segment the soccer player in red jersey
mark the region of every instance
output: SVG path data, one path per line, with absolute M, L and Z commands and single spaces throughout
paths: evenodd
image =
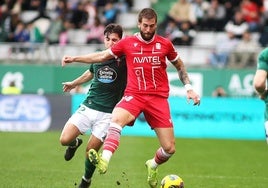
M 187 100 L 193 100 L 194 105 L 200 105 L 200 97 L 192 88 L 189 77 L 183 62 L 180 58 L 178 53 L 171 42 L 171 41 L 156 34 L 157 22 L 157 13 L 151 8 L 143 8 L 138 15 L 138 27 L 140 31 L 132 36 L 126 37 L 109 49 L 99 52 L 95 52 L 90 54 L 78 56 L 64 56 L 62 60 L 62 67 L 67 63 L 77 62 L 90 63 L 101 62 L 114 57 L 118 58 L 123 55 L 126 55 L 128 77 L 127 84 L 124 95 L 121 101 L 117 104 L 112 113 L 112 118 L 101 156 L 94 150 L 90 150 L 88 154 L 90 159 L 96 166 L 100 173 L 106 173 L 109 162 L 113 154 L 118 149 L 121 132 L 124 126 L 132 122 L 143 112 L 146 120 L 150 126 L 156 133 L 159 140 L 160 146 L 157 150 L 153 158 L 145 162 L 148 172 L 147 180 L 150 187 L 156 187 L 158 182 L 157 178 L 158 166 L 166 162 L 175 152 L 175 139 L 168 101 L 169 91 L 169 83 L 166 70 L 167 66 L 167 60 L 172 63 L 178 72 L 179 78 L 184 85 L 187 91 Z

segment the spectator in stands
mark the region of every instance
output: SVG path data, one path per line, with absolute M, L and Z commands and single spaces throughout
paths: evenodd
M 5 21 L 6 16 L 8 15 L 10 11 L 9 11 L 6 3 L 2 1 L 0 1 L 0 21 L 1 25 L 4 19 Z
M 58 4 L 58 0 L 47 0 L 46 4 L 46 8 L 44 8 L 48 11 L 54 11 L 52 12 L 56 11 L 57 6 Z
M 268 0 L 263 0 L 263 4 L 261 10 L 262 10 L 261 25 L 259 32 L 260 34 L 259 40 L 258 40 L 262 47 L 267 47 L 268 45 Z
M 233 19 L 234 15 L 236 11 L 239 7 L 241 0 L 224 0 L 222 1 L 225 8 L 226 13 L 225 20 L 225 25 L 229 20 Z
M 105 4 L 102 17 L 102 24 L 103 22 L 105 26 L 111 23 L 115 23 L 117 18 L 118 11 L 114 5 L 115 4 L 111 1 L 109 1 Z
M 226 12 L 225 8 L 221 3 L 220 5 L 219 0 L 211 0 L 210 5 L 207 11 L 206 17 L 204 23 L 206 30 L 223 31 L 223 29 L 225 24 L 225 20 Z
M 72 12 L 70 20 L 71 27 L 75 29 L 79 29 L 83 27 L 87 22 L 88 18 L 88 13 L 85 9 L 84 5 L 86 5 L 82 2 L 78 2 L 77 9 L 74 9 Z
M 260 11 L 258 6 L 254 1 L 248 0 L 242 0 L 242 1 L 240 5 L 241 10 L 243 15 L 244 20 L 249 24 L 249 31 L 254 32 L 258 31 L 260 26 Z
M 260 30 L 260 35 L 259 40 L 258 40 L 262 47 L 267 47 L 268 45 L 268 19 L 266 20 L 265 21 Z
M 211 53 L 208 58 L 209 62 L 211 66 L 217 68 L 221 68 L 226 67 L 228 62 L 230 53 L 234 50 L 239 41 L 234 35 L 232 32 L 226 32 L 226 35 L 225 35 L 216 42 L 216 46 L 214 50 Z
M 62 16 L 63 15 L 58 15 L 56 19 L 52 19 L 50 23 L 49 27 L 46 33 L 45 34 L 45 38 L 47 43 L 50 44 L 58 44 L 59 42 L 59 38 L 61 33 L 65 30 L 64 23 Z
M 196 18 L 196 22 L 195 29 L 198 30 L 203 30 L 204 26 L 204 19 L 206 15 L 207 11 L 209 7 L 209 3 L 205 0 L 193 0 L 192 5 L 192 9 L 194 14 Z
M 252 37 L 251 33 L 247 31 L 243 33 L 242 41 L 241 39 L 233 51 L 231 52 L 229 60 L 229 67 L 234 68 L 242 68 L 255 66 L 256 62 L 257 56 L 261 48 L 259 43 L 254 39 Z
M 55 10 L 58 16 L 60 16 L 64 19 L 62 20 L 68 20 L 71 14 L 70 12 L 71 12 L 68 8 L 66 0 L 58 0 L 58 2 L 56 6 L 56 10 Z
M 21 90 L 18 86 L 17 88 L 15 81 L 11 81 L 7 87 L 3 87 L 1 93 L 4 95 L 16 95 L 21 94 Z
M 263 19 L 266 20 L 268 19 L 268 0 L 263 0 L 261 7 L 262 15 Z
M 30 41 L 30 32 L 27 27 L 26 24 L 24 24 L 21 20 L 18 24 L 14 33 L 14 42 L 22 43 L 25 42 L 25 43 Z M 21 45 L 16 45 L 12 48 L 12 52 L 18 53 L 22 52 L 24 53 L 28 52 L 28 48 L 23 46 L 23 45 L 19 44 Z
M 0 40 L 3 42 L 14 42 L 14 33 L 16 29 L 17 25 L 21 20 L 20 19 L 19 14 L 14 14 L 9 12 L 5 17 L 3 21 L 2 19 L 1 25 Z
M 184 21 L 188 21 L 191 25 L 191 27 L 194 27 L 196 24 L 196 18 L 192 8 L 192 5 L 186 0 L 177 0 L 171 7 L 171 8 L 163 21 L 160 25 L 160 30 L 166 27 L 169 22 L 169 21 L 173 21 L 178 25 L 176 26 L 180 27 L 180 24 Z
M 95 4 L 98 11 L 99 9 L 100 12 L 103 11 L 104 8 L 107 1 L 108 0 L 96 0 Z
M 14 35 L 14 41 L 17 42 L 29 42 L 30 40 L 30 31 L 27 29 L 26 24 L 25 24 L 21 21 L 19 21 L 15 30 Z
M 88 18 L 87 20 L 86 27 L 88 27 L 94 25 L 96 17 L 97 15 L 98 17 L 98 12 L 94 3 L 93 0 L 86 0 L 85 4 L 84 7 L 85 5 L 85 10 L 88 14 Z
M 32 29 L 37 33 L 33 33 L 36 35 L 31 36 L 33 40 L 31 41 L 38 42 L 44 42 L 45 35 L 49 28 L 51 21 L 50 17 L 47 16 L 46 13 L 42 12 L 39 12 L 38 16 L 31 21 L 30 22 L 32 26 Z M 34 36 L 39 38 L 33 38 Z
M 72 11 L 78 9 L 79 3 L 82 1 L 80 0 L 67 0 L 67 5 L 69 10 L 70 9 Z
M 18 1 L 14 1 L 14 4 L 11 10 L 12 13 L 21 14 L 22 10 L 22 5 L 24 0 L 16 0 Z
M 241 39 L 244 32 L 245 33 L 249 28 L 249 27 L 248 23 L 244 20 L 243 15 L 240 9 L 237 9 L 235 12 L 234 17 L 230 20 L 229 20 L 225 26 L 225 31 L 234 33 L 235 37 L 239 39 Z
M 99 44 L 103 43 L 104 37 L 103 35 L 105 28 L 104 24 L 102 24 L 98 16 L 95 17 L 95 21 L 94 25 L 87 27 L 86 29 L 89 31 L 87 35 L 87 43 L 90 44 Z
M 171 40 L 171 42 L 174 38 L 174 34 L 173 33 L 177 31 L 178 29 L 179 31 L 179 28 L 175 22 L 175 21 L 170 20 L 167 24 L 167 25 L 164 31 L 164 35 L 163 36 Z
M 129 12 L 130 10 L 133 5 L 133 4 L 132 0 L 117 0 L 115 4 L 115 5 L 117 9 L 120 13 Z
M 28 22 L 27 28 L 29 29 L 30 33 L 30 41 L 32 44 L 36 43 L 40 43 L 44 42 L 44 36 L 41 32 L 39 28 L 32 22 L 30 22 L 29 24 Z
M 166 33 L 168 34 L 167 37 L 168 38 L 171 40 L 174 45 L 183 45 L 188 46 L 192 45 L 192 42 L 196 35 L 196 31 L 195 30 L 191 28 L 190 24 L 188 21 L 184 21 L 181 23 L 179 29 L 177 26 L 175 22 L 170 21 L 170 23 L 168 27 L 166 28 L 172 28 L 174 29 L 170 29 L 171 33 Z
M 215 97 L 226 97 L 227 95 L 227 94 L 224 88 L 220 85 L 219 86 L 218 85 L 212 93 L 212 96 Z
M 24 0 L 22 4 L 22 9 L 25 10 L 35 10 L 41 12 L 39 13 L 43 13 L 45 12 L 46 4 L 47 0 Z

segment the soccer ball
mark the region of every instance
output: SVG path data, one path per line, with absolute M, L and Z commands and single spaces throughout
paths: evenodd
M 159 188 L 184 188 L 184 183 L 181 177 L 178 176 L 173 174 L 171 174 L 166 176 L 162 179 L 161 183 L 161 187 Z

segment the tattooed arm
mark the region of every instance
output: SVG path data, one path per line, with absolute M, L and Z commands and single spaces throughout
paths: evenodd
M 179 78 L 184 85 L 187 91 L 187 98 L 188 102 L 192 99 L 194 101 L 194 105 L 200 105 L 200 97 L 193 89 L 191 85 L 189 77 L 185 67 L 184 64 L 180 58 L 172 63 L 175 67 L 178 73 L 179 77 Z

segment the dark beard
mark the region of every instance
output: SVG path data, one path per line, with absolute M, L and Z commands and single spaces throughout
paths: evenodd
M 156 32 L 151 33 L 150 36 L 146 35 L 142 32 L 140 30 L 141 37 L 146 41 L 150 41 L 153 37 L 155 33 Z

